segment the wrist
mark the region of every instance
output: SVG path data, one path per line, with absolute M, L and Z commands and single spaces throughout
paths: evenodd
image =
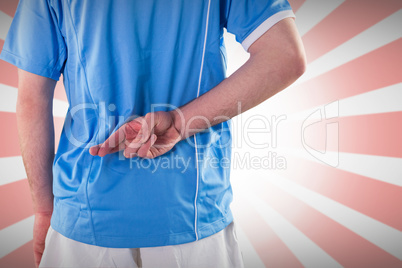
M 169 111 L 170 116 L 171 114 L 172 122 L 172 127 L 179 133 L 180 139 L 181 140 L 185 139 L 185 131 L 184 117 L 180 109 L 178 107 L 177 109 Z
M 34 213 L 35 215 L 42 216 L 51 216 L 53 212 L 54 211 L 38 211 Z
M 52 190 L 47 187 L 45 189 L 44 185 L 41 190 L 42 191 L 34 191 L 33 198 L 33 208 L 34 214 L 41 215 L 51 215 L 53 211 L 54 201 L 54 197 L 52 191 L 51 193 Z

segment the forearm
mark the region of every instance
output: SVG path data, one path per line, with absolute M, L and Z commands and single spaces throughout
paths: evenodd
M 152 158 L 162 155 L 171 149 L 179 140 L 187 138 L 212 126 L 227 120 L 259 104 L 287 87 L 305 72 L 306 64 L 306 58 L 302 42 L 292 18 L 285 18 L 276 24 L 261 36 L 249 47 L 250 59 L 231 76 L 212 89 L 183 106 L 168 112 L 159 112 L 151 113 L 126 123 L 115 132 L 103 143 L 90 148 L 90 154 L 101 156 L 123 150 L 126 157 L 132 157 L 136 155 L 143 157 Z
M 51 104 L 45 102 L 24 100 L 17 101 L 17 116 L 18 132 L 22 156 L 28 179 L 31 191 L 35 213 L 47 212 L 51 212 L 53 208 L 52 177 L 52 165 L 54 157 L 54 131 L 53 120 L 50 112 Z
M 249 60 L 233 74 L 218 85 L 203 95 L 173 112 L 175 124 L 175 127 L 181 131 L 184 138 L 188 137 L 207 128 L 227 120 L 235 116 L 252 108 L 271 97 L 291 84 L 304 72 L 305 66 L 305 59 L 304 50 L 299 37 L 292 22 L 289 19 L 271 30 L 274 37 L 276 32 L 287 31 L 286 33 L 280 35 L 281 40 L 277 40 L 269 35 L 264 36 L 265 40 L 261 40 L 253 49 L 252 54 Z M 283 45 L 273 47 L 269 49 L 263 49 L 267 44 L 271 44 L 274 42 L 282 42 Z
M 52 97 L 35 95 L 35 84 L 28 83 L 28 81 L 20 81 L 16 115 L 17 119 L 18 133 L 21 152 L 31 191 L 34 209 L 34 213 L 51 213 L 53 209 L 52 176 L 52 166 L 54 158 L 54 152 L 55 148 L 54 141 L 54 128 L 52 114 Z
M 290 74 L 288 79 L 281 79 L 283 75 L 276 73 L 274 68 L 267 70 L 267 75 L 263 71 L 255 72 L 259 64 L 258 59 L 250 59 L 232 75 L 223 81 L 217 86 L 208 92 L 179 109 L 175 113 L 175 124 L 176 128 L 182 130 L 185 136 L 184 138 L 192 135 L 207 128 L 227 120 L 235 116 L 252 108 L 271 97 L 289 85 L 293 80 Z

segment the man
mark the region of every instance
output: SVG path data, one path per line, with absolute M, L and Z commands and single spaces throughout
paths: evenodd
M 305 59 L 303 47 L 294 23 L 292 11 L 287 0 L 196 0 L 192 1 L 78 0 L 21 0 L 6 40 L 1 58 L 19 67 L 19 85 L 17 115 L 21 151 L 31 188 L 35 212 L 34 247 L 36 266 L 49 267 L 242 267 L 230 205 L 232 194 L 229 177 L 231 144 L 230 119 L 239 113 L 238 102 L 243 112 L 257 105 L 293 83 L 305 70 Z M 52 120 L 52 102 L 54 86 L 62 72 L 69 108 L 56 155 L 54 155 L 54 138 Z M 225 79 L 226 54 L 223 39 L 223 28 L 236 35 L 236 39 L 250 54 L 249 60 L 231 76 Z

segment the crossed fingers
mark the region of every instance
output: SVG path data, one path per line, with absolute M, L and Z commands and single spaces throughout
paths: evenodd
M 124 155 L 127 159 L 135 156 L 144 157 L 144 158 L 152 156 L 150 149 L 152 145 L 156 142 L 157 136 L 153 132 L 153 128 L 155 127 L 156 123 L 151 120 L 150 116 L 146 116 L 137 118 L 123 125 L 116 131 L 103 143 L 91 147 L 89 151 L 91 155 L 97 155 L 102 157 L 109 154 L 124 150 Z

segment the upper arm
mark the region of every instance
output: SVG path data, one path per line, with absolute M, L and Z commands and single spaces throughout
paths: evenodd
M 25 71 L 21 69 L 18 69 L 18 102 L 36 102 L 40 101 L 41 102 L 50 103 L 53 99 L 53 95 L 56 83 L 57 82 L 53 79 Z
M 50 78 L 57 81 L 63 71 L 64 65 L 67 58 L 67 47 L 59 23 L 60 17 L 50 5 L 48 0 L 20 0 L 16 12 L 4 43 L 0 58 L 21 69 L 34 74 Z
M 235 35 L 236 39 L 250 55 L 250 59 L 258 58 L 262 65 L 258 64 L 263 67 L 269 64 L 274 65 L 276 68 L 270 68 L 279 70 L 283 67 L 287 66 L 289 68 L 288 73 L 293 69 L 299 74 L 305 71 L 305 55 L 303 46 L 294 21 L 295 16 L 288 1 L 289 0 L 221 0 L 225 5 L 222 9 L 223 14 L 223 19 L 222 23 L 227 30 Z M 259 69 L 262 71 L 269 68 Z
M 284 0 L 221 0 L 222 23 L 222 25 L 226 28 L 228 32 L 234 34 L 237 42 L 241 43 L 244 49 L 248 52 L 250 47 L 257 39 L 274 25 L 283 19 L 295 16 L 288 1 Z
M 275 64 L 278 68 L 283 67 L 287 68 L 289 70 L 295 70 L 300 75 L 305 71 L 306 65 L 306 60 L 304 48 L 293 18 L 285 18 L 274 25 L 256 40 L 251 45 L 249 49 L 250 54 L 250 58 L 261 57 L 266 59 L 268 64 Z

